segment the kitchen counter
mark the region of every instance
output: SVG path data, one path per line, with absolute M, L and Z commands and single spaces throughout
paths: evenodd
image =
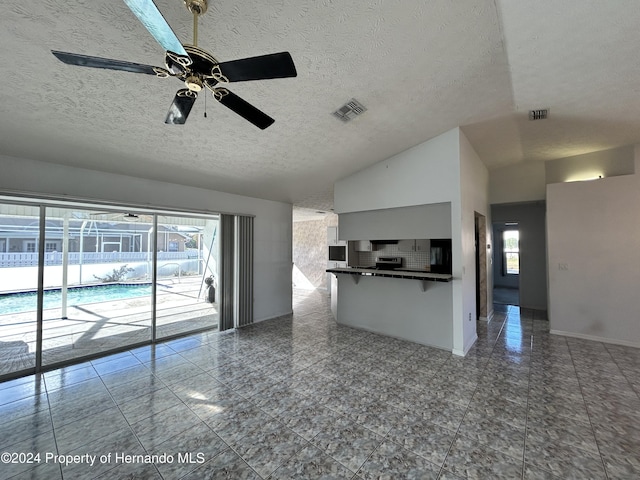
M 413 269 L 384 270 L 362 267 L 348 267 L 346 268 L 336 268 L 328 269 L 327 272 L 335 274 L 344 274 L 370 276 L 393 278 L 421 280 L 424 281 L 449 282 L 454 278 L 451 274 L 441 274 L 428 272 L 423 270 Z
M 332 278 L 332 307 L 338 323 L 451 351 L 452 347 L 453 329 L 452 325 L 453 311 L 452 295 L 454 283 L 451 275 L 432 273 L 424 271 L 403 271 L 353 267 L 328 269 Z

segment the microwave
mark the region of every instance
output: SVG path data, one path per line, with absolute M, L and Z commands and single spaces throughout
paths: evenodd
M 333 261 L 346 262 L 347 260 L 347 247 L 343 245 L 339 246 L 329 246 L 329 261 Z

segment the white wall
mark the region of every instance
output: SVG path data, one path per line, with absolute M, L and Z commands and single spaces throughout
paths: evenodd
M 254 227 L 254 316 L 257 321 L 291 313 L 292 236 L 292 205 L 192 187 L 88 170 L 5 156 L 0 156 L 0 192 L 39 196 L 50 195 L 75 199 L 94 200 L 119 204 L 176 209 L 186 211 L 234 213 L 255 216 Z
M 640 307 L 640 201 L 640 176 L 636 174 L 583 182 L 551 184 L 547 188 L 547 235 L 549 291 L 549 319 L 552 333 L 556 333 L 640 347 L 640 323 L 637 318 Z M 636 164 L 638 164 L 638 152 L 636 148 Z
M 528 162 L 500 168 L 491 171 L 490 177 L 489 198 L 490 204 L 494 204 L 524 202 L 544 200 L 546 195 L 545 166 L 544 162 Z
M 563 182 L 600 175 L 605 177 L 634 174 L 639 171 L 638 167 L 634 167 L 634 145 L 546 161 L 531 161 L 508 166 L 492 170 L 490 176 L 490 204 L 519 203 L 546 200 L 546 184 Z
M 545 162 L 545 176 L 547 184 L 584 180 L 588 178 L 607 177 L 634 174 L 635 170 L 634 163 L 634 147 L 632 145 L 619 148 L 589 153 Z
M 462 281 L 453 283 L 453 295 L 455 299 L 457 288 L 462 299 L 462 304 L 454 304 L 454 319 L 462 317 L 462 322 L 454 322 L 454 353 L 463 354 L 470 348 L 477 338 L 476 327 L 476 273 L 475 250 L 475 212 L 486 217 L 486 238 L 491 240 L 491 219 L 488 200 L 489 192 L 489 174 L 487 168 L 482 162 L 462 131 L 460 131 L 459 143 L 460 147 L 460 181 L 461 189 L 460 232 L 459 236 L 462 265 L 461 272 Z M 492 271 L 488 260 L 485 273 L 488 285 L 492 285 Z M 492 292 L 488 287 L 487 292 L 487 305 L 492 307 Z M 462 331 L 457 334 L 457 329 L 461 327 Z M 486 248 L 485 244 L 478 248 Z M 453 243 L 457 242 L 454 235 Z
M 352 175 L 339 180 L 334 184 L 334 213 L 354 212 L 437 203 L 450 202 L 452 197 L 459 198 L 459 129 L 455 128 L 437 137 L 398 154 Z
M 336 182 L 334 189 L 334 209 L 337 214 L 447 202 L 451 202 L 451 216 L 453 263 L 453 353 L 464 354 L 476 339 L 475 322 L 475 228 L 474 211 L 487 216 L 487 226 L 491 225 L 488 207 L 488 171 L 458 127 L 437 137 Z M 492 236 L 488 229 L 487 238 Z

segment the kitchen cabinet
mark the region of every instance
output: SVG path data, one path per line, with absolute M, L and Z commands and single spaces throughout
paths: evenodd
M 359 240 L 354 242 L 355 244 L 355 251 L 362 252 L 374 251 L 373 245 L 370 241 L 366 240 Z
M 398 250 L 402 252 L 425 252 L 429 251 L 430 245 L 430 239 L 407 239 L 403 240 L 398 240 Z
M 415 251 L 420 252 L 428 252 L 430 248 L 430 240 L 428 239 L 416 239 L 415 242 Z
M 331 226 L 327 228 L 327 242 L 329 246 L 335 246 L 339 244 L 338 235 L 338 227 L 336 226 Z

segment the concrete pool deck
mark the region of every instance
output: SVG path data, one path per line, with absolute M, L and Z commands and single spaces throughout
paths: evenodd
M 67 312 L 68 319 L 61 319 L 61 308 L 43 310 L 43 366 L 54 364 L 151 340 L 151 300 L 149 296 L 69 306 Z M 168 337 L 195 330 L 218 326 L 218 303 L 211 304 L 204 301 L 205 293 L 204 287 L 198 300 L 201 278 L 184 278 L 178 279 L 161 279 L 164 285 L 170 284 L 172 288 L 158 290 L 156 305 L 157 338 Z M 36 325 L 36 311 L 2 315 L 0 304 L 0 375 L 35 367 Z

